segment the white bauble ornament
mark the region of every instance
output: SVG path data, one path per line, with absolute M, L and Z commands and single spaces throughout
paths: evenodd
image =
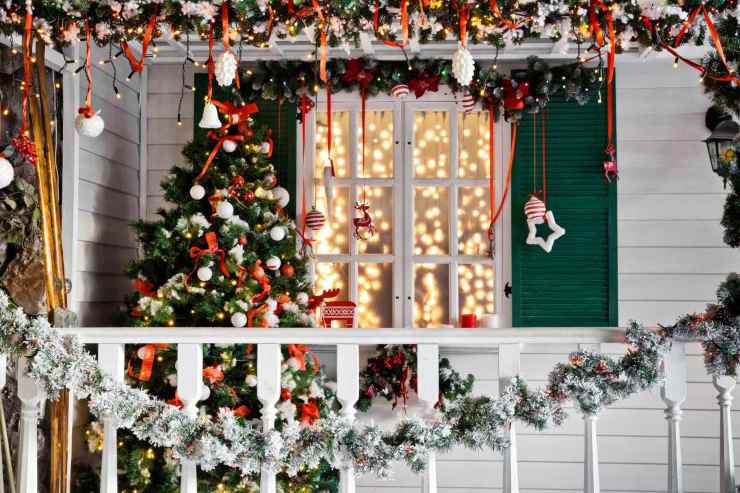
M 218 205 L 216 211 L 217 215 L 222 219 L 228 220 L 232 217 L 234 213 L 234 209 L 233 205 L 229 202 L 225 200 L 221 201 Z
M 89 117 L 82 114 L 78 114 L 75 119 L 75 127 L 78 133 L 82 136 L 94 138 L 99 136 L 103 131 L 105 126 L 104 121 L 100 115 L 100 110 L 96 113 Z
M 285 208 L 289 202 L 290 198 L 290 194 L 285 188 L 281 187 L 276 187 L 273 191 L 273 196 L 277 201 L 279 208 Z
M 209 387 L 207 385 L 203 384 L 202 386 L 200 400 L 206 400 L 210 397 L 211 391 Z
M 13 182 L 14 178 L 14 169 L 11 163 L 4 157 L 0 157 L 0 189 L 5 188 Z
M 229 139 L 223 141 L 222 149 L 227 153 L 233 153 L 237 148 L 237 143 L 233 140 L 227 140 Z
M 204 198 L 206 193 L 206 192 L 205 188 L 201 185 L 197 184 L 193 186 L 192 186 L 190 190 L 190 195 L 192 199 L 196 200 L 200 200 Z
M 230 320 L 233 326 L 238 328 L 242 328 L 246 326 L 247 322 L 247 317 L 244 313 L 240 312 L 237 312 L 232 315 Z
M 285 238 L 286 234 L 286 229 L 282 226 L 276 226 L 270 229 L 270 236 L 272 240 L 277 242 L 281 241 Z
M 205 104 L 202 117 L 199 123 L 199 127 L 205 129 L 219 129 L 222 125 L 218 115 L 218 110 L 214 104 L 210 101 Z
M 257 376 L 253 374 L 250 374 L 246 376 L 245 381 L 246 385 L 250 387 L 256 387 L 258 382 L 257 377 Z
M 307 305 L 309 300 L 309 297 L 307 293 L 303 292 L 299 292 L 296 296 L 296 302 L 300 305 Z
M 469 86 L 473 79 L 475 68 L 475 62 L 470 52 L 460 44 L 453 55 L 452 66 L 453 75 L 460 85 L 465 87 Z
M 197 276 L 200 281 L 205 282 L 209 281 L 212 278 L 213 274 L 212 270 L 208 267 L 204 266 L 198 269 L 196 273 Z
M 267 259 L 265 265 L 269 270 L 276 271 L 280 268 L 281 264 L 281 262 L 279 258 L 275 256 L 272 256 Z
M 300 362 L 297 358 L 293 357 L 292 357 L 287 360 L 287 365 L 290 369 L 294 371 L 298 371 L 301 367 L 301 363 Z
M 265 155 L 271 154 L 272 150 L 272 144 L 267 141 L 262 143 L 260 147 L 260 152 L 263 154 L 267 154 Z
M 476 103 L 474 98 L 470 91 L 465 91 L 461 104 L 464 114 L 469 114 L 474 110 Z
M 231 86 L 236 76 L 238 64 L 236 58 L 232 52 L 226 51 L 216 61 L 214 69 L 216 78 L 219 85 L 223 87 L 227 87 Z

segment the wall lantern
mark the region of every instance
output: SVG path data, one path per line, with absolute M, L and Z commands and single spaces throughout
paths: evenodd
M 737 122 L 733 121 L 730 115 L 724 112 L 716 106 L 711 106 L 707 112 L 705 121 L 706 125 L 712 132 L 708 138 L 704 141 L 706 145 L 710 160 L 710 164 L 714 172 L 725 177 L 729 171 L 726 167 L 734 160 L 738 160 L 735 150 L 735 142 L 740 134 L 740 126 Z

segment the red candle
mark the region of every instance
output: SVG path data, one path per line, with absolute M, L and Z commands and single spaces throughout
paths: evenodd
M 462 314 L 460 318 L 461 328 L 477 328 L 477 319 L 476 314 L 472 314 Z

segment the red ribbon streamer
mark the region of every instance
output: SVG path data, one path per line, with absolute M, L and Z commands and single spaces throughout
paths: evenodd
M 513 168 L 517 137 L 517 123 L 511 123 L 511 143 L 509 157 L 508 169 L 503 193 L 495 212 L 493 216 L 492 225 L 495 224 L 503 211 L 505 202 L 509 193 Z
M 500 10 L 496 0 L 489 0 L 489 6 L 494 15 L 495 16 L 501 19 L 502 26 L 510 30 L 514 30 L 518 29 L 524 25 L 524 22 L 520 23 L 516 23 L 509 19 L 504 18 L 504 17 Z
M 86 46 L 85 57 L 85 68 L 88 84 L 84 107 L 83 105 L 77 112 L 87 118 L 93 117 L 95 113 L 92 106 L 93 86 L 93 78 L 91 60 L 91 29 L 88 21 L 85 21 Z
M 467 28 L 469 17 L 470 11 L 473 5 L 464 3 L 458 8 L 459 18 L 459 37 L 461 45 L 465 48 L 467 41 Z
M 23 62 L 24 80 L 22 98 L 22 122 L 20 135 L 25 137 L 28 130 L 28 103 L 30 91 L 31 55 L 31 42 L 33 22 L 31 5 L 29 2 L 26 9 L 25 21 L 23 39 Z
M 306 175 L 305 171 L 306 155 L 306 119 L 314 105 L 311 99 L 306 94 L 302 94 L 300 100 L 299 107 L 302 138 L 302 165 L 304 169 L 302 176 L 301 213 L 301 229 L 298 233 L 302 241 L 303 248 L 312 246 L 313 240 L 306 237 L 306 218 L 307 214 L 306 199 Z
M 494 180 L 495 172 L 495 110 L 492 103 L 489 112 L 489 190 L 489 216 L 490 224 L 489 228 L 491 233 L 493 232 L 495 195 L 495 178 Z
M 319 360 L 315 353 L 308 348 L 305 344 L 289 344 L 287 349 L 290 356 L 298 360 L 300 367 L 298 368 L 302 371 L 306 371 L 306 355 L 311 356 L 313 363 L 312 367 L 313 373 L 317 373 L 319 366 Z
M 159 344 L 146 344 L 140 349 L 143 353 L 144 357 L 142 358 L 142 362 L 139 374 L 136 378 L 141 381 L 148 381 L 151 379 L 153 367 L 156 355 L 158 349 L 164 349 L 169 348 L 167 344 L 157 343 Z M 129 366 L 129 376 L 133 376 L 133 372 L 131 366 Z
M 143 71 L 144 67 L 144 63 L 148 50 L 149 44 L 151 43 L 156 25 L 157 17 L 153 15 L 150 19 L 145 30 L 142 45 L 141 59 L 138 60 L 129 46 L 126 40 L 121 41 L 121 47 L 131 66 L 132 72 L 139 73 Z
M 220 111 L 226 115 L 227 120 L 218 133 L 213 132 L 209 132 L 208 136 L 217 141 L 195 181 L 199 181 L 205 176 L 217 154 L 226 140 L 230 140 L 239 142 L 244 140 L 245 135 L 235 135 L 227 133 L 230 126 L 234 124 L 234 117 L 238 117 L 238 121 L 248 118 L 252 114 L 257 112 L 258 108 L 255 103 L 251 103 L 241 106 L 237 106 L 229 102 L 222 102 L 215 100 L 210 100 Z

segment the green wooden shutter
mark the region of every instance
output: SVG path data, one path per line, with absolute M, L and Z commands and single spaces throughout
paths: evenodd
M 515 164 L 511 187 L 512 199 L 512 251 L 513 325 L 525 327 L 586 326 L 614 326 L 618 325 L 617 302 L 617 216 L 616 183 L 606 184 L 603 173 L 604 150 L 607 137 L 606 102 L 582 105 L 554 98 L 548 105 L 546 114 L 548 194 L 547 207 L 554 212 L 556 221 L 566 230 L 566 235 L 556 241 L 551 253 L 544 252 L 540 247 L 527 245 L 525 241 L 528 229 L 522 210 L 532 188 L 533 160 L 533 124 L 531 114 L 524 118 L 519 125 Z M 537 118 L 538 166 L 537 174 L 541 175 L 540 152 L 540 122 Z M 543 224 L 540 231 L 547 235 L 548 228 Z
M 253 117 L 257 124 L 267 126 L 272 129 L 272 136 L 274 143 L 274 152 L 271 160 L 276 169 L 279 185 L 289 190 L 291 202 L 285 211 L 295 218 L 296 207 L 295 200 L 297 196 L 296 191 L 297 169 L 296 165 L 297 139 L 297 107 L 295 103 L 283 103 L 281 109 L 276 101 L 259 99 L 255 102 L 260 110 Z M 197 126 L 203 111 L 204 103 L 204 98 L 207 92 L 207 74 L 195 74 L 195 88 L 194 121 L 196 137 L 201 137 L 206 133 Z M 226 98 L 226 93 L 218 87 L 214 85 L 214 99 Z

